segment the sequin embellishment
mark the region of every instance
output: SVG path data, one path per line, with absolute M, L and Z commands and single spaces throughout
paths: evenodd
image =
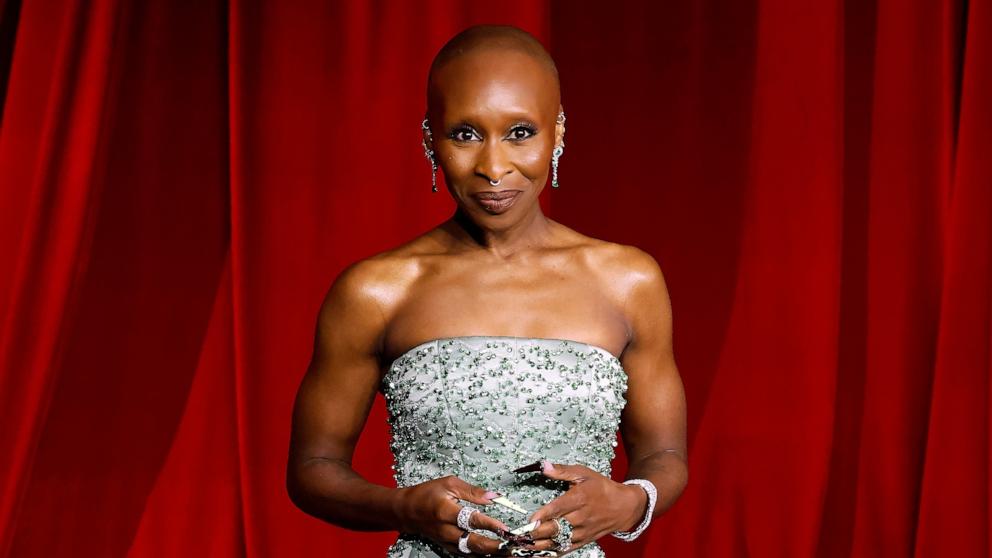
M 619 360 L 605 349 L 577 341 L 562 339 L 497 336 L 463 336 L 434 339 L 417 345 L 395 359 L 381 379 L 391 433 L 390 447 L 394 456 L 394 478 L 399 488 L 453 474 L 475 485 L 498 491 L 532 512 L 558 496 L 568 487 L 566 483 L 544 477 L 540 472 L 516 474 L 511 470 L 545 457 L 557 463 L 580 463 L 609 477 L 621 412 L 626 404 L 627 376 Z M 387 558 L 418 558 L 454 556 L 430 540 L 403 532 L 388 550 Z M 497 505 L 474 506 L 511 526 L 522 525 L 528 516 Z M 594 541 L 568 554 L 577 558 L 605 557 L 602 550 Z M 496 536 L 486 530 L 479 533 Z

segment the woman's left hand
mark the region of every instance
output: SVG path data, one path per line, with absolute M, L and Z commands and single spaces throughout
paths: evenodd
M 647 508 L 647 495 L 640 487 L 619 483 L 583 465 L 573 464 L 555 464 L 545 461 L 542 472 L 546 477 L 569 482 L 571 486 L 568 490 L 533 513 L 530 520 L 541 520 L 540 526 L 531 533 L 536 542 L 523 548 L 558 551 L 558 547 L 553 539 L 558 529 L 554 518 L 564 517 L 572 526 L 572 542 L 569 552 L 612 532 L 631 528 L 640 522 Z

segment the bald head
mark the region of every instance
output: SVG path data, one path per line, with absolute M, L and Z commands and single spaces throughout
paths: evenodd
M 554 96 L 560 101 L 558 69 L 550 55 L 539 41 L 532 35 L 516 27 L 507 25 L 477 25 L 468 28 L 451 38 L 440 50 L 432 62 L 429 73 L 427 87 L 428 105 L 436 98 L 437 76 L 440 71 L 453 62 L 472 54 L 506 51 L 525 55 L 537 62 L 553 82 Z
M 429 157 L 442 169 L 447 186 L 464 214 L 476 220 L 505 228 L 540 210 L 537 197 L 547 181 L 550 163 L 561 153 L 555 149 L 563 146 L 564 124 L 557 71 L 549 54 L 534 37 L 515 27 L 499 25 L 481 25 L 466 29 L 448 41 L 438 53 L 431 66 L 428 82 L 428 107 L 422 139 Z M 519 201 L 500 207 L 480 197 L 494 186 L 518 192 Z

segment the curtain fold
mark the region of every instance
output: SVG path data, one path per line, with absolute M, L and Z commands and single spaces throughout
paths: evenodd
M 102 2 L 87 9 L 85 2 L 65 2 L 58 13 L 47 13 L 43 5 L 29 5 L 20 10 L 18 54 L 10 64 L 0 147 L 3 229 L 1 253 L 3 257 L 0 340 L 0 453 L 5 456 L 0 462 L 0 552 L 8 551 L 19 514 L 18 501 L 23 498 L 46 421 L 64 349 L 63 333 L 75 310 L 79 275 L 89 255 L 93 216 L 96 211 L 101 181 L 100 159 L 105 155 L 100 130 L 112 115 L 105 108 L 111 82 L 120 77 L 113 72 L 114 53 L 112 47 L 119 2 Z M 4 7 L 5 18 L 12 11 Z
M 939 320 L 936 329 L 936 351 L 925 443 L 915 535 L 915 556 L 988 556 L 992 550 L 989 537 L 992 530 L 990 472 L 990 397 L 992 370 L 992 177 L 989 155 L 992 151 L 992 29 L 992 2 L 976 1 L 969 4 L 966 18 L 958 18 L 959 40 L 963 45 L 963 65 L 958 92 L 950 187 L 944 198 L 947 209 Z
M 806 6 L 782 0 L 598 3 L 347 2 L 212 0 L 194 5 L 163 0 L 1 0 L 0 5 L 0 119 L 0 556 L 382 556 L 396 534 L 351 532 L 307 516 L 293 506 L 284 489 L 292 400 L 310 357 L 317 309 L 329 284 L 346 265 L 427 231 L 455 208 L 442 184 L 434 195 L 420 142 L 426 72 L 435 51 L 458 30 L 475 23 L 514 23 L 543 40 L 558 64 L 568 128 L 558 190 L 541 193 L 548 216 L 590 236 L 639 246 L 659 259 L 674 305 L 676 357 L 688 396 L 690 484 L 679 501 L 635 544 L 602 538 L 608 556 L 917 557 L 990 556 L 990 386 L 992 332 L 992 1 L 831 0 Z M 355 454 L 355 469 L 372 481 L 392 486 L 385 408 L 378 395 Z M 621 481 L 627 462 L 620 447 L 613 474 Z
M 867 225 L 867 343 L 857 499 L 853 540 L 854 553 L 863 556 L 881 555 L 912 556 L 930 400 L 939 322 L 941 314 L 942 268 L 946 249 L 943 236 L 947 226 L 945 208 L 951 192 L 957 77 L 961 53 L 957 47 L 962 31 L 958 26 L 963 6 L 957 2 L 911 4 L 880 0 L 877 6 Z

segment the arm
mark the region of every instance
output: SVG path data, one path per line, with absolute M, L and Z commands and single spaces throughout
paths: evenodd
M 369 482 L 352 469 L 354 447 L 366 420 L 380 383 L 380 358 L 385 320 L 381 301 L 391 295 L 388 286 L 396 283 L 395 274 L 375 261 L 367 260 L 345 269 L 331 288 L 319 312 L 313 358 L 300 386 L 294 407 L 287 474 L 287 491 L 294 504 L 306 513 L 333 524 L 358 531 L 397 531 L 419 534 L 433 539 L 452 552 L 458 552 L 455 544 L 462 532 L 455 524 L 463 500 L 477 504 L 490 504 L 495 494 L 451 475 L 402 488 L 391 488 Z M 472 515 L 470 526 L 496 532 L 509 527 L 481 511 Z M 498 541 L 472 533 L 468 547 L 482 555 L 497 552 Z
M 627 479 L 639 478 L 651 481 L 659 492 L 653 515 L 657 516 L 669 508 L 680 495 L 688 481 L 686 453 L 686 425 L 684 391 L 673 357 L 671 311 L 667 290 L 659 267 L 651 256 L 637 248 L 627 248 L 621 262 L 602 266 L 606 269 L 620 269 L 622 274 L 610 284 L 620 285 L 629 339 L 620 360 L 628 375 L 627 403 L 622 413 L 620 426 L 628 461 Z M 633 530 L 644 520 L 648 502 L 646 492 L 640 486 L 620 484 L 585 466 L 576 464 L 553 464 L 542 469 L 545 476 L 572 484 L 565 493 L 536 511 L 530 518 L 544 521 L 533 533 L 537 549 L 552 549 L 557 546 L 551 539 L 558 529 L 549 518 L 564 517 L 573 525 L 572 541 L 578 547 L 612 532 Z
M 621 433 L 629 465 L 626 479 L 641 478 L 649 480 L 657 487 L 658 495 L 654 517 L 668 510 L 682 493 L 688 481 L 686 434 L 686 405 L 683 385 L 673 355 L 671 303 L 662 272 L 656 261 L 648 253 L 639 250 L 634 267 L 634 284 L 630 287 L 624 306 L 630 328 L 630 340 L 621 358 L 624 368 L 628 373 L 628 402 L 621 416 Z M 641 503 L 635 520 L 627 527 L 632 528 L 639 523 L 646 509 L 647 497 L 641 487 L 631 486 Z
M 342 272 L 329 290 L 318 315 L 312 360 L 300 385 L 294 405 L 287 472 L 287 491 L 294 504 L 306 513 L 331 523 L 354 530 L 399 530 L 399 520 L 396 510 L 396 489 L 370 483 L 352 469 L 353 452 L 378 388 L 380 377 L 379 354 L 384 321 L 377 298 L 374 263 L 366 261 L 353 264 Z

